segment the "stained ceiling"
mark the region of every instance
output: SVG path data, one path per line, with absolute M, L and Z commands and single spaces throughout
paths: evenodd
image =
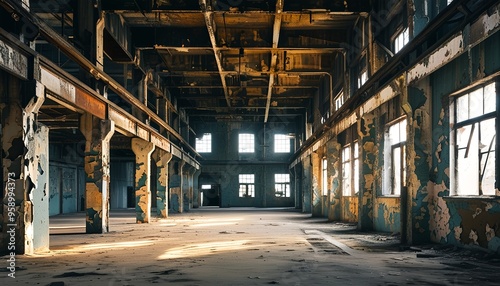
M 287 0 L 275 1 L 253 0 L 248 1 L 236 0 L 217 1 L 205 0 L 158 0 L 154 1 L 138 0 L 112 1 L 102 0 L 100 9 L 108 16 L 120 19 L 106 28 L 109 37 L 117 42 L 112 45 L 105 43 L 104 52 L 115 61 L 139 65 L 145 71 L 150 72 L 157 85 L 167 90 L 172 101 L 190 117 L 245 116 L 257 117 L 265 123 L 273 116 L 292 116 L 303 115 L 317 94 L 331 93 L 337 79 L 332 77 L 335 72 L 335 58 L 342 55 L 350 31 L 367 9 L 366 1 L 311 1 Z M 58 0 L 58 9 L 48 11 L 39 4 L 33 3 L 31 9 L 57 29 L 63 30 L 73 27 L 75 1 Z M 128 32 L 127 47 L 121 46 L 125 52 L 120 53 L 120 34 L 124 27 Z M 120 23 L 118 28 L 113 27 L 114 23 Z

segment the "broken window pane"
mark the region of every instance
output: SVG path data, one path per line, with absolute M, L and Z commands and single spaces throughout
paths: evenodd
M 495 126 L 495 122 L 494 118 L 489 120 L 486 120 L 480 123 L 481 129 L 481 140 L 479 144 L 481 155 L 481 171 L 480 175 L 481 183 L 481 190 L 484 195 L 495 195 L 495 158 L 496 160 L 495 151 L 496 133 Z
M 479 168 L 478 145 L 478 134 L 477 130 L 473 130 L 472 125 L 470 125 L 463 128 L 464 130 L 460 136 L 460 144 L 458 150 L 458 157 L 456 158 L 457 170 L 458 174 L 457 183 L 457 195 L 467 195 L 476 194 L 479 186 L 479 177 L 478 172 Z

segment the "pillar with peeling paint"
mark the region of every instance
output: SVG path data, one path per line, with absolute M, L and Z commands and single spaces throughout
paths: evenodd
M 305 213 L 310 213 L 312 209 L 312 205 L 311 201 L 312 197 L 312 183 L 311 162 L 311 158 L 312 157 L 308 156 L 303 160 L 302 177 L 302 182 L 301 186 L 302 190 L 302 211 Z
M 358 228 L 364 230 L 373 230 L 373 212 L 375 180 L 375 174 L 376 162 L 378 154 L 375 118 L 376 114 L 366 114 L 361 121 L 361 135 L 360 142 L 361 146 L 360 161 L 361 169 L 360 188 L 358 200 Z
M 161 218 L 168 218 L 168 178 L 169 172 L 168 164 L 172 158 L 172 154 L 161 149 L 157 148 L 153 153 L 153 158 L 155 158 L 157 172 L 156 173 L 156 208 L 157 216 Z
M 328 218 L 330 221 L 337 220 L 341 220 L 341 194 L 340 181 L 341 179 L 339 171 L 340 171 L 341 159 L 340 155 L 341 145 L 337 142 L 336 137 L 331 140 L 327 142 L 326 146 L 327 150 L 327 158 L 328 168 L 327 170 L 329 194 L 328 201 Z
M 31 254 L 49 249 L 48 202 L 48 129 L 36 121 L 37 113 L 45 98 L 44 86 L 36 82 L 32 82 L 28 84 L 8 75 L 4 75 L 7 83 L 0 86 L 1 94 L 5 94 L 7 98 L 2 98 L 2 102 L 6 103 L 1 112 L 1 126 L 2 163 L 4 176 L 1 221 L 2 225 L 1 229 L 0 252 L 14 252 L 20 254 Z M 32 97 L 23 109 L 21 98 Z
M 114 133 L 114 122 L 110 120 L 102 120 L 87 113 L 81 117 L 80 124 L 80 128 L 86 139 L 84 164 L 86 177 L 85 181 L 86 183 L 85 187 L 86 233 L 103 233 L 109 231 L 109 196 L 110 174 L 110 142 L 111 138 Z
M 151 155 L 155 147 L 153 143 L 144 140 L 139 138 L 133 138 L 131 142 L 131 148 L 136 157 L 135 187 L 136 205 L 135 209 L 136 211 L 136 223 L 149 223 L 151 211 L 151 191 L 149 181 L 150 181 L 151 167 Z
M 199 207 L 201 204 L 200 192 L 199 185 L 199 177 L 201 173 L 201 169 L 195 169 L 195 173 L 193 175 L 193 208 L 199 208 Z
M 191 166 L 187 164 L 187 163 L 183 161 L 183 167 L 181 170 L 181 188 L 183 200 L 183 211 L 188 211 L 191 207 L 191 203 L 190 184 L 190 172 Z
M 321 158 L 317 151 L 311 154 L 311 163 L 312 165 L 311 170 L 312 180 L 311 185 L 311 189 L 312 217 L 322 217 L 322 200 L 321 179 Z

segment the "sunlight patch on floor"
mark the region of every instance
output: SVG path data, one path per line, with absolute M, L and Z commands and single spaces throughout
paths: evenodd
M 161 260 L 166 259 L 182 258 L 201 256 L 206 255 L 210 255 L 219 252 L 225 252 L 251 248 L 256 246 L 249 244 L 250 240 L 237 240 L 233 241 L 222 241 L 205 243 L 193 244 L 183 246 L 169 249 L 163 254 L 157 258 Z

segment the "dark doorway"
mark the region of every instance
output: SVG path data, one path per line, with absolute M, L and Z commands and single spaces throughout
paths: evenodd
M 211 185 L 211 189 L 203 189 L 203 206 L 219 206 L 220 208 L 220 186 L 218 185 Z

